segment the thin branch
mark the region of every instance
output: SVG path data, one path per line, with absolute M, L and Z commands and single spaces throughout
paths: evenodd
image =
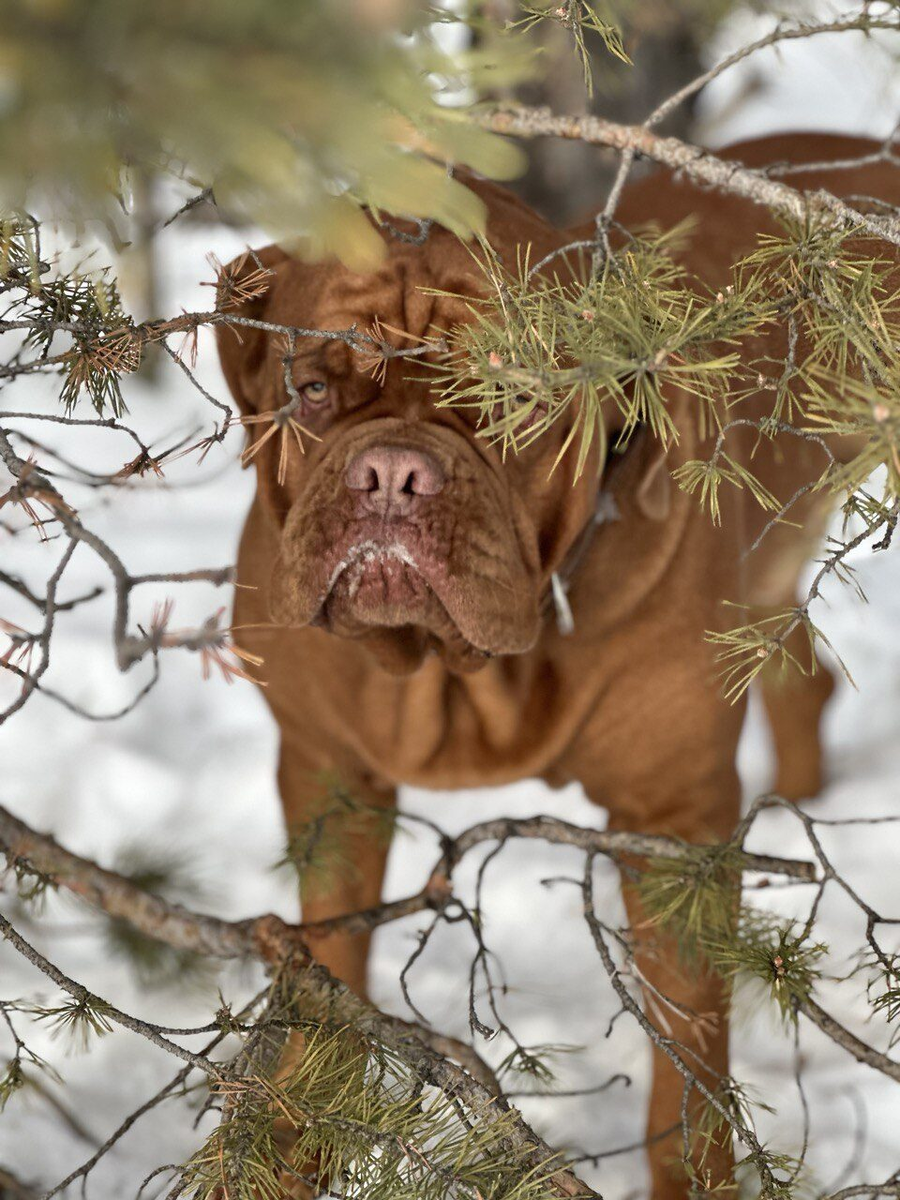
M 514 106 L 482 113 L 477 119 L 481 126 L 493 132 L 527 139 L 549 136 L 603 146 L 635 154 L 660 164 L 701 186 L 743 198 L 782 216 L 802 220 L 814 215 L 842 229 L 863 229 L 875 236 L 900 247 L 900 219 L 893 216 L 878 217 L 864 214 L 826 191 L 804 192 L 769 178 L 763 171 L 748 168 L 673 137 L 661 137 L 642 126 L 627 126 L 593 115 L 556 115 L 546 108 Z
M 691 853 L 692 847 L 673 838 L 583 829 L 569 823 L 545 817 L 495 820 L 475 825 L 447 843 L 424 888 L 411 896 L 367 910 L 294 926 L 271 914 L 235 923 L 189 911 L 142 890 L 131 881 L 59 846 L 50 836 L 38 833 L 0 806 L 0 844 L 9 858 L 20 861 L 112 916 L 124 919 L 144 934 L 178 948 L 216 957 L 235 958 L 255 956 L 271 963 L 305 950 L 308 943 L 337 931 L 349 933 L 367 932 L 383 924 L 444 905 L 452 898 L 447 877 L 465 853 L 486 841 L 504 842 L 513 838 L 538 839 L 554 844 L 572 846 L 618 858 L 625 855 L 677 859 Z M 748 854 L 743 859 L 748 870 L 777 873 L 811 882 L 816 871 L 812 863 Z

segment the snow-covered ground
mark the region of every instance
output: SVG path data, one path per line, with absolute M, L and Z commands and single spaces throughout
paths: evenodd
M 0 801 L 72 848 L 107 864 L 131 848 L 189 851 L 202 894 L 193 903 L 235 918 L 270 910 L 295 919 L 298 909 L 290 877 L 272 867 L 282 851 L 282 833 L 274 781 L 275 733 L 262 701 L 249 685 L 202 682 L 196 656 L 174 651 L 164 656 L 162 681 L 132 715 L 111 724 L 87 723 L 38 696 L 0 734 Z M 592 1097 L 527 1100 L 523 1110 L 551 1143 L 600 1152 L 640 1140 L 649 1056 L 641 1033 L 625 1017 L 605 1036 L 616 1006 L 586 939 L 577 890 L 565 881 L 543 887 L 540 880 L 579 872 L 579 857 L 568 851 L 529 844 L 509 846 L 489 869 L 485 891 L 486 937 L 501 959 L 510 985 L 504 1011 L 525 1044 L 581 1046 L 581 1052 L 556 1056 L 559 1089 L 587 1087 L 623 1071 L 632 1078 Z M 900 557 L 895 551 L 856 563 L 870 603 L 863 608 L 850 592 L 832 586 L 820 620 L 857 679 L 858 692 L 843 684 L 826 719 L 831 782 L 814 810 L 826 817 L 900 814 Z M 81 514 L 123 552 L 133 572 L 229 564 L 254 481 L 236 465 L 236 440 L 197 467 L 172 471 L 177 488 L 151 480 L 122 492 L 113 505 L 87 497 Z M 895 121 L 899 90 L 883 56 L 851 37 L 795 45 L 757 65 L 765 85 L 715 140 L 778 128 L 811 126 L 885 134 Z M 900 1091 L 804 1025 L 800 1045 L 813 1126 L 809 1161 L 823 1187 L 834 1185 L 851 1162 L 852 1181 L 883 1178 L 900 1166 Z M 70 901 L 52 898 L 43 916 L 20 926 L 65 971 L 130 1012 L 172 1024 L 201 1023 L 216 1005 L 216 986 L 233 1000 L 250 994 L 260 977 L 254 968 L 229 968 L 214 980 L 186 980 L 154 993 L 108 952 L 99 921 Z M 81 1056 L 31 1027 L 28 1039 L 60 1070 L 66 1088 L 48 1084 L 99 1141 L 175 1071 L 176 1064 L 132 1034 L 114 1031 Z M 741 997 L 733 1040 L 734 1073 L 778 1110 L 760 1121 L 763 1134 L 785 1151 L 798 1150 L 803 1133 L 789 1038 L 752 995 Z M 132 694 L 142 669 L 122 678 L 111 662 L 109 604 L 102 598 L 60 622 L 49 681 L 93 711 L 114 710 Z M 0 1119 L 0 1162 L 40 1188 L 54 1184 L 90 1152 L 39 1094 L 16 1095 Z M 89 1194 L 96 1200 L 130 1197 L 150 1169 L 185 1158 L 201 1137 L 178 1102 L 147 1115 L 91 1176 Z M 575 787 L 558 794 L 528 781 L 509 789 L 448 795 L 405 790 L 401 804 L 453 831 L 491 815 L 547 812 L 590 825 L 605 819 Z M 842 870 L 875 907 L 900 916 L 900 826 L 827 829 L 822 837 Z M 443 928 L 411 976 L 415 1001 L 438 1029 L 465 1036 L 467 1020 L 463 984 L 471 947 L 461 926 Z M 243 246 L 229 231 L 185 235 L 176 228 L 167 234 L 166 309 L 206 305 L 207 250 L 225 260 Z M 172 367 L 154 388 L 135 382 L 127 396 L 143 435 L 171 436 L 209 418 L 203 402 Z M 414 918 L 378 932 L 373 967 L 373 999 L 403 1015 L 398 975 L 422 923 Z M 387 895 L 399 896 L 417 888 L 437 853 L 433 837 L 417 827 L 396 840 L 389 863 Z M 154 600 L 175 596 L 175 625 L 190 625 L 227 601 L 210 587 L 146 590 L 136 597 L 135 620 L 147 619 Z M 820 935 L 831 945 L 836 975 L 861 942 L 862 919 L 836 895 L 823 906 Z M 642 1156 L 631 1152 L 605 1161 L 592 1177 L 610 1200 L 643 1195 L 647 1189 Z M 0 541 L 2 564 L 39 584 L 60 551 L 24 538 Z M 53 996 L 53 988 L 7 946 L 0 946 L 0 997 Z M 741 760 L 748 797 L 767 786 L 770 751 L 755 709 L 745 732 Z M 797 820 L 778 812 L 759 824 L 752 848 L 807 856 Z M 825 1001 L 838 1017 L 859 1027 L 864 1010 L 859 983 L 830 986 Z M 79 549 L 65 578 L 67 596 L 102 578 L 96 559 Z M 124 441 L 89 435 L 93 467 L 118 466 L 132 453 Z M 4 407 L 53 403 L 49 388 L 34 382 L 28 390 L 5 390 Z M 607 920 L 621 918 L 614 872 L 603 870 L 597 894 Z M 199 377 L 215 390 L 222 386 L 209 333 L 200 339 Z M 28 625 L 30 614 L 4 592 L 2 616 Z M 771 892 L 766 899 L 788 911 L 796 892 Z M 462 891 L 471 895 L 476 858 L 460 872 Z M 746 36 L 749 18 L 721 44 Z M 67 430 L 66 451 L 77 459 L 78 444 Z

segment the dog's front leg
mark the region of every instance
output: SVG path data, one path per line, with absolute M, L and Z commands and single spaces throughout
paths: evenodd
M 702 960 L 685 961 L 675 940 L 649 921 L 627 862 L 622 873 L 622 888 L 630 930 L 634 972 L 641 984 L 644 1010 L 658 1036 L 652 1050 L 652 1079 L 647 1121 L 648 1153 L 652 1181 L 651 1200 L 682 1200 L 686 1195 L 701 1196 L 733 1181 L 733 1158 L 730 1129 L 718 1122 L 712 1139 L 706 1140 L 697 1128 L 703 1114 L 714 1116 L 700 1091 L 691 1087 L 668 1051 L 672 1051 L 710 1092 L 722 1095 L 721 1086 L 729 1072 L 729 990 L 719 975 L 703 967 Z M 656 828 L 641 829 L 639 822 L 611 819 L 610 828 L 625 828 L 639 832 L 657 832 Z M 693 1143 L 688 1166 L 684 1161 L 685 1116 Z
M 728 709 L 711 688 L 710 693 L 686 695 L 687 672 L 663 679 L 665 672 L 648 670 L 642 677 L 652 686 L 646 695 L 620 695 L 595 715 L 572 762 L 590 798 L 610 810 L 610 829 L 675 836 L 696 844 L 727 840 L 739 818 L 740 787 L 733 760 L 743 715 L 741 707 Z M 730 1131 L 717 1130 L 718 1145 L 695 1139 L 687 1171 L 684 1164 L 683 1118 L 696 1129 L 698 1115 L 707 1103 L 695 1087 L 685 1092 L 685 1077 L 671 1057 L 672 1051 L 713 1094 L 728 1075 L 728 990 L 718 977 L 702 966 L 702 955 L 691 961 L 682 960 L 674 940 L 648 921 L 636 885 L 641 864 L 623 863 L 623 891 L 629 922 L 633 958 L 631 971 L 643 990 L 643 1010 L 659 1034 L 652 1048 L 652 1086 L 647 1129 L 653 1200 L 682 1200 L 730 1183 L 734 1174 Z
M 313 739 L 293 740 L 284 732 L 277 776 L 289 838 L 296 838 L 309 863 L 300 869 L 302 920 L 307 924 L 378 906 L 390 840 L 392 810 L 396 802 L 396 789 L 378 786 L 372 777 L 338 752 L 323 758 L 324 747 Z M 371 931 L 349 935 L 339 932 L 307 938 L 312 956 L 360 995 L 365 996 Z M 318 1188 L 305 1186 L 298 1177 L 315 1178 L 317 1162 L 293 1162 L 293 1171 L 281 1175 L 282 1194 L 304 1200 L 318 1193 Z M 306 1045 L 303 1033 L 295 1032 L 288 1038 L 277 1073 L 282 1080 L 288 1078 L 301 1059 Z M 281 1117 L 275 1124 L 284 1159 L 292 1161 L 296 1139 L 293 1127 Z
M 396 788 L 378 785 L 368 772 L 347 761 L 323 763 L 318 746 L 313 750 L 285 735 L 282 742 L 278 773 L 278 782 L 289 839 L 298 835 L 309 852 L 310 864 L 301 870 L 301 899 L 303 923 L 315 922 L 377 906 L 379 902 L 390 840 L 390 816 L 396 804 Z M 360 995 L 366 995 L 366 974 L 371 932 L 348 935 L 339 932 L 310 940 L 310 949 L 316 959 Z

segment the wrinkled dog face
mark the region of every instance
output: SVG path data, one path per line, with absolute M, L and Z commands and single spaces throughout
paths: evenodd
M 339 340 L 298 338 L 289 370 L 302 404 L 292 417 L 307 431 L 302 454 L 290 430 L 281 484 L 278 480 L 281 436 L 271 436 L 255 456 L 261 502 L 278 527 L 279 550 L 270 586 L 271 618 L 281 625 L 319 624 L 338 636 L 363 639 L 388 670 L 414 670 L 428 651 L 437 650 L 454 670 L 473 670 L 491 656 L 528 651 L 537 638 L 548 580 L 587 518 L 596 482 L 590 473 L 574 487 L 569 466 L 548 474 L 566 429 L 539 439 L 535 447 L 504 462 L 499 449 L 478 435 L 477 414 L 465 409 L 437 408 L 431 371 L 415 358 L 390 359 L 384 372 L 373 372 L 365 357 Z M 233 311 L 258 320 L 318 330 L 371 329 L 378 320 L 384 336 L 398 349 L 410 348 L 471 316 L 464 300 L 427 293 L 426 288 L 472 295 L 482 286 L 469 251 L 448 233 L 437 228 L 421 248 L 388 238 L 386 262 L 377 271 L 363 276 L 334 263 L 306 265 L 269 246 L 260 257 L 273 274 L 264 296 Z M 223 369 L 242 411 L 258 416 L 287 404 L 283 339 L 245 327 L 222 326 L 217 330 Z M 501 190 L 479 185 L 489 204 L 488 236 L 512 266 L 517 244 L 530 242 L 536 255 L 558 246 L 562 237 Z M 264 420 L 249 426 L 257 439 L 270 427 Z

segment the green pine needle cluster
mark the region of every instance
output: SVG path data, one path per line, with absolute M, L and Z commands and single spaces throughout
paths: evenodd
M 42 254 L 39 226 L 26 217 L 9 217 L 0 223 L 0 294 L 5 306 L 0 328 L 23 329 L 23 348 L 33 352 L 37 361 L 56 366 L 63 376 L 59 399 L 69 414 L 84 393 L 98 414 L 120 416 L 125 409 L 121 388 L 121 377 L 138 369 L 141 358 L 141 343 L 133 336 L 130 319 L 124 312 L 116 283 L 107 270 L 88 272 L 55 270 Z M 60 349 L 59 340 L 68 344 Z
M 811 486 L 836 495 L 846 492 L 845 515 L 861 517 L 873 530 L 888 517 L 900 493 L 900 373 L 895 347 L 900 339 L 900 290 L 896 263 L 883 257 L 883 244 L 854 230 L 838 230 L 810 218 L 803 224 L 786 222 L 783 236 L 761 235 L 757 249 L 734 267 L 732 290 L 737 298 L 746 293 L 755 306 L 761 326 L 779 325 L 785 336 L 785 357 L 760 357 L 748 352 L 741 355 L 741 369 L 733 373 L 722 416 L 741 420 L 743 402 L 762 391 L 771 394 L 770 412 L 757 428 L 761 439 L 784 436 L 786 425 L 803 437 L 852 436 L 858 452 L 845 464 L 832 463 Z M 675 475 L 685 491 L 698 493 L 717 521 L 719 515 L 718 489 L 723 482 L 746 487 L 765 510 L 779 511 L 780 502 L 754 479 L 751 468 L 728 457 L 721 438 L 710 459 L 688 462 Z M 764 639 L 747 627 L 746 657 L 757 654 Z M 879 466 L 885 473 L 877 495 L 868 490 L 869 479 Z M 740 643 L 736 631 L 725 647 L 728 657 Z M 782 624 L 796 615 L 782 614 Z M 822 633 L 810 625 L 814 638 Z
M 876 979 L 870 982 L 867 988 L 868 998 L 874 1012 L 879 1013 L 892 1028 L 888 1047 L 893 1048 L 900 1040 L 900 952 L 875 960 L 870 956 L 864 960 L 863 966 L 876 971 Z
M 558 1055 L 572 1053 L 581 1048 L 573 1045 L 547 1044 L 532 1046 L 515 1046 L 501 1062 L 497 1068 L 497 1077 L 514 1076 L 520 1081 L 530 1080 L 544 1086 L 552 1086 L 556 1077 L 550 1061 Z
M 677 859 L 651 859 L 641 874 L 638 885 L 641 899 L 650 920 L 675 939 L 683 957 L 689 961 L 701 959 L 727 979 L 756 979 L 765 984 L 784 1019 L 795 1020 L 799 1004 L 808 997 L 818 977 L 826 946 L 810 941 L 807 929 L 798 931 L 792 923 L 740 903 L 740 873 L 745 859 L 739 847 L 729 843 L 708 847 L 686 845 L 684 856 Z
M 739 890 L 744 857 L 739 848 L 728 843 L 717 846 L 685 846 L 683 855 L 677 858 L 651 858 L 641 871 L 638 885 L 642 902 L 650 919 L 676 938 L 681 955 L 689 959 L 704 951 L 706 939 L 717 940 L 731 936 L 736 928 Z
M 793 1155 L 771 1150 L 766 1146 L 759 1151 L 752 1151 L 736 1165 L 735 1176 L 740 1181 L 739 1195 L 751 1195 L 763 1200 L 810 1200 L 818 1193 L 810 1187 L 811 1182 L 804 1170 L 804 1164 Z
M 757 910 L 745 907 L 742 911 L 733 937 L 716 939 L 703 937 L 704 948 L 717 970 L 727 977 L 756 979 L 766 985 L 784 1020 L 796 1020 L 799 1005 L 808 998 L 821 973 L 821 964 L 828 948 L 822 943 L 809 941 L 807 933 Z
M 54 880 L 49 876 L 39 871 L 25 858 L 14 854 L 3 847 L 6 870 L 12 872 L 15 883 L 16 896 L 24 903 L 33 904 L 40 908 L 48 892 L 56 886 Z
M 712 631 L 707 634 L 707 641 L 720 647 L 717 657 L 721 665 L 724 693 L 729 700 L 735 700 L 741 696 L 753 680 L 764 671 L 784 671 L 791 669 L 803 674 L 810 674 L 818 669 L 814 648 L 818 640 L 828 646 L 847 678 L 852 682 L 852 678 L 824 632 L 812 621 L 806 608 L 794 607 L 726 631 Z M 809 653 L 801 656 L 789 648 L 789 634 L 796 629 L 802 630 Z
M 188 950 L 178 948 L 143 933 L 127 920 L 109 917 L 105 928 L 106 945 L 111 956 L 126 961 L 144 988 L 161 989 L 177 984 L 180 989 L 207 987 L 213 983 L 218 969 L 216 961 Z M 203 888 L 198 885 L 195 868 L 188 855 L 177 850 L 171 851 L 136 845 L 120 849 L 112 868 L 135 886 L 170 902 L 195 907 L 203 897 Z
M 707 1165 L 711 1152 L 718 1147 L 731 1145 L 734 1137 L 733 1126 L 713 1103 L 707 1101 L 700 1106 L 691 1128 L 692 1158 L 685 1159 L 682 1164 L 695 1188 L 700 1194 L 733 1196 L 736 1184 L 728 1180 L 716 1182 L 709 1176 Z M 753 1151 L 737 1163 L 735 1169 L 735 1182 L 746 1183 L 747 1189 L 758 1189 L 759 1200 L 798 1200 L 798 1186 L 803 1184 L 803 1163 L 791 1155 L 762 1146 L 760 1151 Z M 731 1077 L 721 1078 L 713 1096 L 736 1124 L 756 1131 L 756 1113 L 761 1111 L 770 1114 L 776 1112 L 770 1105 L 750 1094 L 746 1087 Z M 744 1195 L 744 1188 L 740 1186 L 737 1194 Z
M 14 1053 L 0 1072 L 0 1115 L 13 1097 L 37 1083 L 31 1070 L 26 1070 L 26 1066 L 61 1085 L 62 1079 L 50 1064 L 30 1048 L 18 1033 L 13 1022 L 13 1014 L 18 1013 L 34 1014 L 34 1006 L 28 1002 L 0 1000 L 0 1016 L 8 1031 L 12 1034 L 14 1045 Z
M 854 230 L 838 230 L 810 217 L 804 224 L 786 222 L 783 236 L 761 236 L 757 250 L 736 267 L 736 280 L 745 278 L 767 296 L 772 319 L 792 324 L 798 337 L 794 360 L 748 362 L 748 371 L 781 372 L 772 410 L 772 421 L 787 420 L 813 434 L 865 435 L 866 445 L 846 467 L 831 471 L 825 483 L 833 491 L 857 491 L 879 465 L 886 469 L 885 496 L 900 494 L 900 463 L 897 441 L 900 430 L 900 372 L 896 349 L 900 335 L 900 280 L 895 259 L 885 258 L 883 242 Z
M 683 462 L 673 477 L 720 522 L 722 486 L 744 488 L 773 520 L 791 519 L 783 504 L 755 475 L 752 464 L 729 453 L 728 436 L 732 424 L 754 425 L 759 442 L 780 437 L 841 438 L 855 449 L 848 462 L 829 461 L 808 488 L 843 498 L 844 516 L 861 521 L 866 535 L 892 533 L 900 514 L 900 285 L 896 264 L 876 238 L 810 217 L 802 222 L 783 222 L 784 233 L 760 236 L 756 249 L 733 267 L 731 284 L 715 293 L 679 265 L 676 254 L 690 228 L 631 238 L 590 272 L 573 251 L 532 267 L 525 255 L 514 272 L 506 271 L 487 247 L 482 248 L 485 298 L 469 301 L 472 320 L 446 334 L 451 353 L 434 366 L 440 404 L 474 409 L 480 435 L 508 452 L 523 452 L 559 427 L 554 467 L 570 452 L 576 455 L 576 474 L 605 459 L 609 417 L 622 427 L 615 448 L 622 448 L 640 424 L 667 445 L 680 437 L 672 411 L 672 395 L 691 397 L 699 438 L 716 436 L 708 457 Z M 803 605 L 710 637 L 719 644 L 728 695 L 736 700 L 768 662 L 802 666 L 786 645 L 788 635 L 801 625 L 812 646 L 825 638 Z M 827 570 L 848 582 L 853 579 L 838 542 L 831 549 Z M 784 344 L 778 355 L 759 352 L 763 332 L 766 346 Z M 769 410 L 758 417 L 761 397 Z
M 701 506 L 707 509 L 714 523 L 719 524 L 721 520 L 721 511 L 719 498 L 721 485 L 724 483 L 739 487 L 746 487 L 760 506 L 766 511 L 775 512 L 780 508 L 779 501 L 753 474 L 745 465 L 723 452 L 713 460 L 691 460 L 673 472 L 673 477 L 688 495 L 697 494 Z
M 26 1076 L 22 1067 L 21 1057 L 17 1055 L 8 1062 L 0 1078 L 0 1113 L 1 1115 L 12 1096 L 26 1085 Z
M 542 1200 L 552 1194 L 547 1184 L 549 1165 L 540 1170 L 521 1160 L 509 1144 L 510 1125 L 502 1114 L 461 1109 L 456 1100 L 422 1084 L 399 1059 L 382 1047 L 369 1045 L 351 1028 L 309 1028 L 302 1054 L 289 1072 L 276 1078 L 257 1073 L 218 1085 L 224 1109 L 223 1121 L 186 1166 L 181 1189 L 183 1195 L 202 1200 L 224 1193 L 236 1200 L 274 1199 L 284 1194 L 284 1182 L 316 1176 L 329 1194 L 371 1200 L 443 1200 L 449 1196 L 477 1200 Z
M 352 877 L 358 866 L 352 851 L 351 839 L 361 837 L 388 843 L 397 822 L 397 809 L 374 806 L 362 801 L 344 785 L 340 777 L 331 773 L 323 773 L 319 778 L 321 791 L 317 799 L 307 806 L 308 817 L 303 823 L 292 826 L 284 854 L 275 867 L 288 866 L 296 872 L 301 882 L 314 879 L 319 882 L 337 873 Z
M 625 422 L 617 444 L 624 445 L 639 425 L 646 424 L 666 445 L 679 436 L 666 397 L 666 384 L 676 384 L 694 397 L 703 427 L 717 427 L 721 396 L 739 363 L 738 339 L 757 331 L 762 320 L 758 305 L 750 294 L 716 293 L 688 288 L 672 252 L 684 230 L 633 239 L 618 255 L 606 259 L 599 273 L 584 280 L 558 269 L 535 275 L 526 256 L 515 273 L 507 272 L 486 247 L 483 256 L 487 299 L 470 301 L 472 321 L 449 332 L 450 357 L 435 368 L 443 404 L 477 409 L 481 436 L 509 451 L 522 452 L 566 417 L 569 425 L 555 462 L 573 449 L 579 472 L 583 471 L 594 448 L 603 459 L 606 438 L 604 412 L 617 408 Z
M 543 22 L 550 20 L 561 24 L 571 35 L 582 68 L 584 81 L 588 95 L 593 95 L 593 77 L 590 51 L 585 34 L 596 33 L 605 48 L 615 59 L 630 65 L 631 60 L 626 52 L 620 27 L 596 0 L 541 0 L 541 3 L 523 3 L 522 8 L 525 16 L 512 27 L 528 31 Z
M 112 1031 L 114 1027 L 109 1018 L 111 1007 L 104 999 L 82 990 L 78 995 L 65 996 L 57 1006 L 34 1005 L 29 1011 L 38 1020 L 46 1022 L 55 1036 L 63 1036 L 68 1038 L 73 1049 L 86 1051 L 95 1037 L 100 1037 Z

